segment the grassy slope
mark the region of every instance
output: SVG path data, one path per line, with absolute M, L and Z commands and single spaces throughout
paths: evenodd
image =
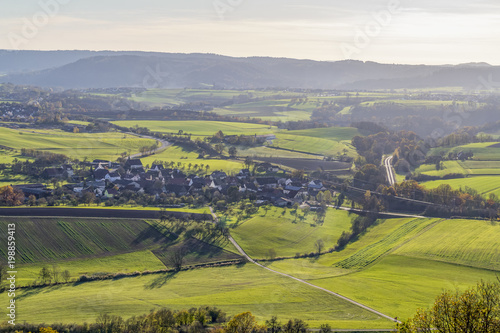
M 116 280 L 111 280 L 66 286 L 21 291 L 16 301 L 18 320 L 33 322 L 93 322 L 100 312 L 128 317 L 147 312 L 153 308 L 164 307 L 179 309 L 209 304 L 221 308 L 231 315 L 250 310 L 261 322 L 277 314 L 282 321 L 291 318 L 299 318 L 309 321 L 312 327 L 319 327 L 320 323 L 329 322 L 333 327 L 344 328 L 375 328 L 380 327 L 389 328 L 394 327 L 392 323 L 335 297 L 292 280 L 269 272 L 253 265 L 248 264 L 243 266 L 194 270 L 172 274 L 159 274 Z M 2 302 L 6 302 L 6 295 L 1 293 Z M 40 304 L 51 304 L 41 308 Z
M 491 193 L 493 193 L 500 197 L 500 177 L 496 176 L 475 176 L 468 178 L 463 178 L 447 180 L 443 180 L 433 181 L 422 183 L 422 185 L 428 188 L 435 188 L 443 184 L 449 184 L 451 187 L 456 189 L 468 187 L 472 188 L 476 190 L 481 194 L 487 197 Z
M 286 272 L 303 279 L 310 279 L 332 277 L 347 274 L 362 269 L 385 254 L 412 238 L 417 236 L 419 233 L 437 220 L 433 219 L 423 219 L 417 220 L 408 218 L 406 219 L 395 219 L 379 220 L 378 224 L 369 228 L 358 240 L 347 245 L 342 251 L 330 253 L 322 256 L 318 259 L 296 259 L 273 262 L 271 268 L 281 271 Z M 355 265 L 338 265 L 342 262 L 347 263 L 358 263 Z
M 491 280 L 496 279 L 496 272 L 428 260 L 393 255 L 389 255 L 373 266 L 360 272 L 343 276 L 325 279 L 311 280 L 310 282 L 332 290 L 373 307 L 389 315 L 405 319 L 413 315 L 419 307 L 429 307 L 433 302 L 435 297 L 445 289 L 454 291 L 457 287 L 462 290 L 473 285 L 482 279 Z
M 347 246 L 343 251 L 326 255 L 317 260 L 307 259 L 289 260 L 274 262 L 271 267 L 304 279 L 369 305 L 390 315 L 405 318 L 412 315 L 418 307 L 428 307 L 443 289 L 463 289 L 472 285 L 481 279 L 494 279 L 500 269 L 498 260 L 500 225 L 482 221 L 464 220 L 421 220 L 421 229 L 415 228 L 405 236 L 400 235 L 400 231 L 412 221 L 408 219 L 390 219 L 372 228 L 357 241 Z M 392 249 L 373 264 L 365 267 L 359 271 L 338 269 L 336 264 L 347 258 L 370 257 L 367 253 L 376 254 L 378 248 Z
M 265 217 L 262 210 L 253 218 L 237 226 L 231 233 L 235 239 L 245 250 L 251 256 L 257 258 L 265 258 L 269 249 L 274 249 L 278 257 L 283 256 L 293 256 L 297 253 L 309 253 L 315 251 L 314 243 L 319 239 L 323 239 L 325 246 L 325 250 L 335 245 L 342 232 L 350 227 L 350 219 L 347 212 L 329 209 L 324 224 L 320 226 L 315 226 L 313 221 L 314 213 L 310 213 L 304 221 L 298 220 L 294 223 L 295 217 L 291 215 L 290 210 L 288 210 L 285 216 L 281 216 L 282 209 L 272 208 Z M 299 210 L 299 215 L 303 214 Z
M 126 127 L 132 127 L 136 125 L 140 127 L 145 127 L 155 132 L 176 133 L 180 130 L 195 135 L 213 135 L 220 130 L 226 135 L 235 135 L 246 134 L 248 135 L 273 133 L 277 128 L 264 125 L 245 123 L 212 121 L 115 121 L 112 123 Z
M 395 254 L 447 262 L 480 268 L 490 269 L 500 271 L 500 225 L 484 221 L 466 220 L 443 220 L 433 228 L 419 237 L 411 241 L 395 251 Z
M 500 161 L 500 148 L 492 147 L 491 146 L 497 144 L 494 142 L 487 142 L 485 143 L 475 143 L 449 148 L 444 147 L 432 149 L 431 155 L 436 155 L 442 152 L 444 152 L 446 155 L 451 152 L 458 153 L 462 151 L 472 151 L 474 154 L 473 160 L 496 161 Z
M 149 250 L 143 250 L 134 252 L 104 257 L 69 260 L 23 265 L 18 266 L 19 273 L 17 279 L 18 285 L 25 285 L 29 284 L 38 278 L 40 271 L 44 266 L 50 268 L 54 265 L 58 267 L 60 271 L 69 270 L 72 279 L 75 279 L 82 275 L 91 275 L 97 273 L 126 273 L 149 270 L 152 271 L 166 268 L 162 261 Z
M 196 164 L 200 165 L 202 164 L 210 166 L 208 173 L 211 173 L 216 170 L 222 170 L 231 173 L 236 173 L 244 167 L 242 162 L 234 160 L 203 159 L 198 159 L 198 153 L 191 151 L 179 146 L 172 146 L 158 154 L 152 155 L 141 159 L 143 165 L 152 165 L 155 160 L 159 160 L 169 162 L 181 163 L 185 165 L 185 171 L 189 173 L 188 164 L 191 163 L 193 167 Z
M 17 149 L 25 148 L 29 148 L 48 151 L 54 153 L 64 154 L 70 157 L 82 160 L 86 157 L 91 160 L 96 158 L 113 160 L 120 156 L 121 153 L 130 151 L 133 153 L 139 150 L 140 147 L 152 145 L 155 141 L 148 139 L 144 139 L 129 135 L 125 135 L 121 133 L 98 133 L 94 134 L 84 133 L 69 133 L 61 131 L 52 131 L 46 130 L 33 133 L 30 131 L 18 131 L 6 128 L 0 128 L 0 145 L 6 146 Z

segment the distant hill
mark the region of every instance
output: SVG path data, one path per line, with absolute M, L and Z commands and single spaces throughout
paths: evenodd
M 462 64 L 455 66 L 446 65 L 440 66 L 384 64 L 349 60 L 334 62 L 262 57 L 239 58 L 209 54 L 186 54 L 142 52 L 42 51 L 0 51 L 0 72 L 8 73 L 0 78 L 0 82 L 35 85 L 44 87 L 79 88 L 137 87 L 152 88 L 170 88 L 201 87 L 212 85 L 221 88 L 233 88 L 240 89 L 273 87 L 288 88 L 332 89 L 420 88 L 442 86 L 478 87 L 481 76 L 487 79 L 489 75 L 498 73 L 500 68 L 481 63 Z

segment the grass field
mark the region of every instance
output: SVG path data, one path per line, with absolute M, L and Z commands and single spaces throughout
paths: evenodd
M 465 187 L 469 187 L 475 189 L 482 195 L 486 197 L 491 193 L 500 196 L 500 176 L 474 176 L 472 177 L 455 179 L 431 181 L 422 183 L 422 185 L 430 189 L 438 187 L 439 185 L 446 184 L 450 185 L 453 189 L 465 189 Z
M 138 271 L 142 272 L 148 270 L 152 271 L 166 268 L 162 261 L 149 250 L 139 251 L 116 255 L 93 258 L 89 258 L 69 260 L 63 260 L 32 264 L 18 265 L 18 271 L 19 273 L 16 279 L 17 285 L 28 285 L 38 278 L 40 270 L 44 267 L 52 268 L 55 264 L 61 272 L 65 270 L 70 271 L 71 279 L 75 279 L 82 275 L 89 275 L 101 273 L 108 273 L 112 274 L 119 273 L 128 273 Z
M 270 267 L 277 270 L 288 273 L 303 279 L 311 279 L 333 277 L 350 273 L 364 268 L 410 239 L 417 236 L 419 233 L 437 220 L 433 219 L 389 219 L 385 220 L 380 220 L 356 241 L 349 244 L 341 251 L 326 254 L 316 259 L 293 259 L 273 262 Z M 338 263 L 352 263 L 344 267 Z M 351 265 L 356 262 L 358 265 Z
M 290 210 L 287 210 L 286 214 L 282 216 L 283 209 L 273 208 L 266 213 L 262 210 L 254 217 L 242 223 L 230 232 L 235 239 L 250 256 L 256 258 L 267 258 L 269 249 L 275 249 L 277 257 L 284 256 L 293 256 L 297 253 L 303 254 L 315 251 L 314 243 L 319 239 L 324 240 L 325 250 L 335 245 L 342 232 L 349 229 L 351 220 L 347 212 L 330 209 L 328 210 L 325 221 L 323 225 L 316 225 L 313 219 L 315 214 L 311 213 L 303 220 L 291 215 Z M 299 216 L 303 214 L 298 210 Z
M 190 150 L 177 145 L 169 147 L 165 150 L 159 153 L 141 159 L 143 165 L 150 166 L 157 160 L 168 162 L 175 162 L 177 168 L 177 163 L 181 163 L 183 165 L 186 172 L 190 172 L 189 168 L 189 164 L 201 166 L 203 163 L 203 170 L 207 171 L 204 166 L 209 165 L 208 173 L 212 173 L 213 171 L 220 170 L 230 173 L 236 173 L 244 167 L 242 162 L 234 160 L 206 159 L 198 159 L 199 154 Z
M 273 146 L 276 147 L 293 150 L 301 152 L 311 153 L 321 155 L 334 157 L 338 154 L 343 154 L 345 150 L 349 156 L 356 156 L 356 151 L 349 146 L 341 142 L 315 137 L 295 135 L 285 134 L 277 134 L 277 140 L 274 139 Z
M 293 318 L 300 318 L 309 322 L 312 327 L 318 327 L 323 323 L 328 323 L 336 328 L 392 328 L 393 324 L 389 321 L 323 292 L 249 264 L 243 266 L 194 270 L 177 273 L 148 275 L 140 277 L 101 281 L 81 284 L 20 291 L 16 299 L 17 317 L 18 321 L 39 322 L 93 322 L 100 313 L 107 313 L 127 317 L 147 312 L 154 308 L 165 307 L 180 309 L 204 305 L 216 306 L 233 315 L 246 311 L 251 311 L 261 323 L 275 314 L 283 321 Z M 6 293 L 0 295 L 2 302 L 6 302 Z M 51 304 L 41 308 L 40 304 Z
M 337 292 L 375 308 L 389 315 L 403 319 L 413 316 L 417 308 L 427 308 L 433 304 L 435 297 L 445 290 L 454 291 L 458 289 L 462 291 L 474 285 L 482 279 L 492 281 L 496 278 L 498 272 L 468 267 L 431 260 L 419 259 L 396 255 L 388 255 L 375 265 L 369 267 L 362 271 L 338 277 L 312 280 L 310 282 Z
M 497 144 L 496 142 L 487 142 L 485 143 L 475 143 L 449 148 L 443 147 L 431 149 L 430 155 L 436 155 L 442 153 L 446 155 L 451 152 L 455 153 L 472 151 L 474 155 L 473 158 L 474 161 L 500 161 L 500 147 L 491 147 Z
M 436 170 L 436 164 L 423 164 L 413 172 L 417 173 L 424 174 L 431 176 L 437 176 L 441 177 L 448 174 L 454 173 L 458 174 L 462 174 L 466 175 L 471 173 L 462 166 L 461 161 L 442 161 L 442 169 Z
M 54 130 L 32 131 L 26 130 L 22 131 L 5 128 L 0 128 L 0 144 L 9 147 L 17 149 L 28 148 L 46 151 L 65 155 L 82 160 L 86 157 L 90 160 L 95 159 L 109 159 L 114 160 L 119 157 L 121 153 L 128 152 L 135 153 L 143 146 L 150 146 L 155 142 L 154 140 L 138 138 L 138 137 L 115 132 L 90 134 L 88 133 L 71 133 Z
M 419 237 L 409 242 L 394 252 L 395 254 L 425 259 L 429 259 L 462 265 L 493 270 L 500 271 L 500 225 L 485 221 L 465 220 L 443 220 L 431 229 L 426 232 Z
M 252 98 L 263 97 L 267 97 L 279 94 L 280 95 L 288 95 L 292 96 L 297 94 L 288 92 L 278 91 L 233 90 L 222 90 L 200 89 L 150 89 L 139 94 L 133 95 L 131 99 L 137 102 L 143 102 L 151 105 L 158 106 L 170 105 L 171 106 L 187 103 L 205 101 L 203 102 L 221 103 L 242 95 Z
M 178 133 L 180 129 L 185 133 L 189 133 L 196 136 L 212 136 L 220 130 L 226 135 L 237 135 L 244 134 L 248 135 L 261 134 L 272 134 L 277 128 L 265 125 L 246 123 L 230 122 L 208 121 L 113 121 L 114 124 L 125 127 L 132 127 L 136 125 L 140 127 L 145 127 L 155 132 L 172 133 Z
M 465 220 L 411 219 L 388 219 L 371 228 L 355 242 L 348 245 L 344 250 L 325 255 L 318 259 L 294 259 L 274 262 L 269 267 L 309 281 L 359 301 L 383 312 L 403 319 L 412 315 L 418 307 L 428 307 L 437 295 L 445 289 L 453 290 L 457 288 L 464 289 L 483 279 L 487 280 L 494 279 L 500 270 L 499 254 L 500 240 L 500 225 L 483 221 Z
M 312 137 L 332 140 L 335 141 L 341 141 L 346 140 L 350 141 L 353 137 L 361 134 L 356 128 L 348 127 L 331 127 L 327 128 L 321 128 L 302 130 L 297 130 L 284 132 L 285 134 Z

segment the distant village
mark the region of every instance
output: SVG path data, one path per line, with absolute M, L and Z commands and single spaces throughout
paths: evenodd
M 201 176 L 194 174 L 187 174 L 178 169 L 165 167 L 161 164 L 153 164 L 149 169 L 145 168 L 140 159 L 127 159 L 124 164 L 102 160 L 95 160 L 90 163 L 91 176 L 84 179 L 75 175 L 71 164 L 66 164 L 59 167 L 46 168 L 40 176 L 46 179 L 74 179 L 74 183 L 63 185 L 65 193 L 71 192 L 78 197 L 86 195 L 94 196 L 102 201 L 119 198 L 124 193 L 144 194 L 153 197 L 157 200 L 165 196 L 178 198 L 203 195 L 207 192 L 227 196 L 233 195 L 237 188 L 238 195 L 244 195 L 255 200 L 256 204 L 270 204 L 280 207 L 288 207 L 306 202 L 314 209 L 316 196 L 321 192 L 327 191 L 321 180 L 312 180 L 293 178 L 277 166 L 267 163 L 259 163 L 255 165 L 254 170 L 258 170 L 258 175 L 254 177 L 249 169 L 241 169 L 236 175 L 231 176 L 221 171 L 215 171 L 208 175 Z M 27 196 L 35 196 L 37 199 L 51 195 L 53 191 L 42 184 L 13 185 Z

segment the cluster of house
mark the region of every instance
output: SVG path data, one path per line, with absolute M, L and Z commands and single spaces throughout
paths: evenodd
M 239 192 L 254 193 L 259 202 L 268 202 L 277 206 L 291 206 L 295 203 L 301 203 L 312 196 L 316 197 L 318 193 L 326 190 L 321 181 L 317 180 L 294 179 L 283 174 L 283 176 L 267 176 L 281 169 L 269 163 L 260 163 L 256 169 L 265 171 L 261 176 L 252 176 L 248 169 L 241 169 L 238 174 L 231 176 L 221 171 L 215 171 L 209 175 L 203 176 L 192 174 L 187 174 L 178 169 L 165 167 L 161 165 L 152 165 L 150 169 L 145 169 L 140 159 L 128 159 L 123 166 L 114 162 L 99 160 L 94 160 L 91 167 L 92 176 L 75 184 L 68 184 L 64 186 L 79 195 L 91 191 L 98 197 L 107 199 L 119 196 L 121 192 L 126 190 L 158 196 L 162 194 L 174 194 L 178 197 L 199 194 L 207 190 L 227 195 L 231 187 L 236 187 Z M 58 168 L 45 169 L 47 176 L 54 177 L 58 175 L 73 176 L 71 165 L 65 165 Z

